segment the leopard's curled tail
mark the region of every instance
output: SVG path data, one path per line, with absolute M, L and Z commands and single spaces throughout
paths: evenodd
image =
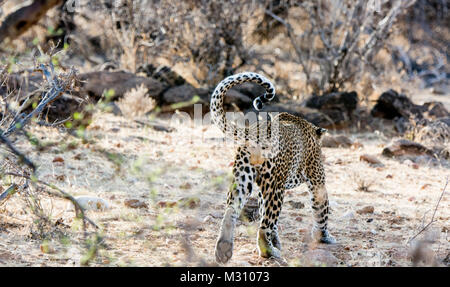
M 268 79 L 261 75 L 256 73 L 250 72 L 245 72 L 233 75 L 226 78 L 219 83 L 215 89 L 211 97 L 210 109 L 211 111 L 211 119 L 225 134 L 226 132 L 234 129 L 229 129 L 225 113 L 223 106 L 224 98 L 228 90 L 234 86 L 246 82 L 253 82 L 258 84 L 265 88 L 266 92 L 261 96 L 257 97 L 253 102 L 253 105 L 256 110 L 262 109 L 263 105 L 268 102 L 274 99 L 275 95 L 275 87 Z

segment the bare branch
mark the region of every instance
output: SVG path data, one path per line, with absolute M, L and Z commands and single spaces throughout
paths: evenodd
M 3 135 L 3 132 L 0 128 L 0 141 L 4 143 L 14 154 L 18 156 L 20 161 L 21 161 L 31 168 L 34 172 L 36 168 L 33 162 L 26 157 L 23 153 L 16 149 L 8 139 Z
M 57 5 L 62 3 L 62 0 L 35 0 L 29 5 L 21 8 L 7 16 L 3 22 L 0 27 L 0 44 L 7 38 L 11 40 L 15 39 L 25 32 L 31 27 L 35 24 L 45 15 L 48 10 Z
M 71 68 L 70 72 L 66 75 L 56 75 L 53 65 L 50 60 L 50 62 L 48 65 L 49 69 L 43 64 L 39 65 L 39 70 L 43 73 L 47 81 L 51 87 L 49 91 L 45 93 L 43 98 L 36 107 L 30 114 L 26 115 L 20 114 L 14 118 L 12 122 L 7 129 L 3 134 L 3 136 L 8 136 L 12 133 L 23 128 L 27 124 L 31 118 L 40 114 L 46 106 L 57 98 L 70 87 L 73 83 L 75 79 L 75 74 L 76 72 L 74 68 Z
M 435 206 L 433 214 L 429 223 L 419 230 L 419 232 L 409 239 L 408 242 L 409 243 L 424 231 L 433 223 L 435 222 L 434 218 L 436 214 L 437 210 L 441 200 L 442 199 L 447 187 L 449 179 L 447 177 L 445 185 L 441 194 Z
M 46 190 L 45 190 L 48 194 L 62 198 L 68 200 L 74 205 L 77 218 L 80 218 L 84 221 L 82 222 L 86 221 L 90 224 L 96 229 L 98 229 L 98 226 L 90 219 L 85 215 L 85 210 L 73 196 L 57 187 L 54 185 L 38 179 L 33 176 L 30 176 L 22 174 L 11 172 L 7 172 L 3 174 L 5 175 L 9 175 L 13 176 L 20 177 L 30 180 L 32 182 L 36 182 L 55 190 L 61 194 L 50 192 L 52 191 Z

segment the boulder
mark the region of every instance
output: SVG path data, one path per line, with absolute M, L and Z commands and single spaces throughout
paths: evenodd
M 423 104 L 423 106 L 426 110 L 426 114 L 427 118 L 431 119 L 435 119 L 442 118 L 450 117 L 450 113 L 447 110 L 442 102 L 438 102 L 434 101 L 432 102 L 427 102 Z
M 388 146 L 383 149 L 382 155 L 387 157 L 410 156 L 419 156 L 424 155 L 433 156 L 434 152 L 430 149 L 426 147 L 419 143 L 412 141 L 404 139 L 400 139 L 395 141 Z
M 346 126 L 350 124 L 353 117 L 353 114 L 356 109 L 358 105 L 358 98 L 357 93 L 353 91 L 354 92 L 343 92 L 327 94 L 322 96 L 312 96 L 304 102 L 306 107 L 315 109 L 319 111 L 328 117 L 328 123 L 330 120 L 333 122 L 332 126 Z
M 264 106 L 259 112 L 274 112 L 279 113 L 286 112 L 303 118 L 317 126 L 323 127 L 324 128 L 331 129 L 336 127 L 332 119 L 331 119 L 326 115 L 318 110 L 305 107 L 300 104 L 293 102 L 289 102 L 285 103 L 270 103 Z M 246 112 L 253 111 L 255 109 L 250 109 Z
M 149 78 L 153 78 L 170 87 L 182 85 L 186 83 L 185 79 L 178 74 L 177 72 L 173 71 L 170 67 L 164 66 L 155 67 L 154 65 L 150 64 L 146 64 L 141 66 L 137 68 L 137 73 L 141 73 L 145 74 Z
M 176 109 L 187 112 L 192 114 L 194 109 L 194 104 L 202 104 L 202 114 L 209 112 L 210 99 L 212 92 L 201 88 L 195 88 L 189 84 L 184 84 L 182 85 L 170 88 L 163 94 L 161 103 L 163 112 L 169 112 Z M 227 93 L 224 99 L 224 109 L 227 111 L 235 111 L 237 107 L 240 111 L 251 110 L 252 106 L 252 99 L 246 95 L 239 92 L 238 90 L 230 89 Z M 196 95 L 198 100 L 194 103 L 193 100 Z
M 403 117 L 407 119 L 413 116 L 422 117 L 422 113 L 426 110 L 423 106 L 413 104 L 409 98 L 402 94 L 399 94 L 395 91 L 391 89 L 385 92 L 378 98 L 376 103 L 374 107 L 372 108 L 371 113 L 372 116 L 377 117 L 388 119 L 392 119 L 399 118 Z
M 189 84 L 184 84 L 182 85 L 170 88 L 162 95 L 161 103 L 160 104 L 162 108 L 162 112 L 172 112 L 176 110 L 187 112 L 192 115 L 194 111 L 194 104 L 202 104 L 202 114 L 209 112 L 209 100 L 208 91 L 204 89 L 198 89 Z
M 240 85 L 234 87 L 229 91 L 233 91 L 233 90 L 245 95 L 251 99 L 253 99 L 264 94 L 265 93 L 265 89 L 261 86 L 255 83 L 249 82 L 247 82 Z M 279 98 L 278 94 L 274 99 L 275 103 Z
M 353 142 L 352 140 L 351 140 L 347 137 L 343 135 L 338 135 L 334 136 L 330 135 L 325 135 L 322 139 L 322 147 L 336 148 L 341 147 L 348 147 L 352 146 Z
M 80 88 L 80 93 L 86 93 L 94 98 L 98 99 L 103 95 L 104 91 L 114 90 L 114 93 L 110 99 L 111 100 L 123 96 L 128 91 L 143 85 L 148 89 L 148 95 L 155 99 L 159 104 L 160 100 L 160 96 L 165 88 L 165 85 L 154 79 L 135 75 L 135 74 L 123 71 L 116 71 L 112 72 L 106 71 L 98 71 L 83 74 L 79 74 L 79 78 L 81 83 Z
M 422 144 L 429 146 L 447 146 L 450 141 L 450 118 L 444 118 L 439 120 L 431 121 L 427 121 L 421 124 L 420 126 L 416 127 L 415 136 L 416 134 L 416 141 Z

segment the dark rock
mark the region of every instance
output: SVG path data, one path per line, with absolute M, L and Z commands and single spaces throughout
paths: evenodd
M 137 70 L 137 73 L 144 73 L 147 77 L 155 79 L 166 85 L 170 87 L 182 85 L 186 83 L 185 79 L 178 74 L 169 67 L 165 66 L 161 66 L 157 67 L 151 64 L 141 65 Z
M 366 206 L 358 210 L 357 211 L 358 214 L 370 214 L 374 213 L 374 207 L 372 206 Z
M 188 84 L 184 84 L 182 85 L 170 88 L 163 94 L 161 102 L 162 112 L 171 112 L 177 110 L 187 112 L 192 115 L 194 112 L 194 104 L 201 104 L 202 111 L 201 109 L 202 114 L 209 112 L 209 92 L 205 89 L 198 89 Z M 195 97 L 198 100 L 194 101 Z
M 78 113 L 81 115 L 76 119 L 71 120 L 72 126 L 74 127 L 82 125 L 86 126 L 90 124 L 92 116 L 92 110 L 85 108 L 93 102 L 88 99 L 84 99 L 64 94 L 52 102 L 44 109 L 43 114 L 45 116 L 45 120 L 50 123 L 63 120 L 68 118 L 72 116 L 76 113 Z M 25 111 L 31 113 L 32 109 L 31 107 Z
M 229 90 L 231 91 L 235 90 L 236 91 L 247 96 L 251 99 L 253 99 L 264 94 L 265 93 L 265 89 L 261 86 L 255 83 L 247 82 L 236 86 Z M 279 97 L 277 95 L 274 100 Z
M 162 99 L 162 104 L 166 105 L 177 104 L 186 102 L 190 102 L 195 96 L 199 96 L 200 100 L 206 103 L 208 102 L 208 91 L 201 89 L 197 89 L 192 86 L 193 85 L 185 84 L 179 86 L 173 87 L 164 92 Z
M 259 112 L 272 112 L 279 113 L 286 112 L 303 118 L 317 126 L 329 129 L 336 127 L 333 121 L 326 115 L 315 109 L 304 107 L 299 104 L 290 102 L 286 103 L 277 103 L 265 105 Z M 250 109 L 246 112 L 253 111 L 255 110 Z
M 209 112 L 209 107 L 211 94 L 208 90 L 199 88 L 199 90 L 188 84 L 185 84 L 168 89 L 163 95 L 162 98 L 163 111 L 170 111 L 177 109 L 191 113 L 193 112 L 194 104 L 192 101 L 195 96 L 198 96 L 198 100 L 195 104 L 202 104 L 202 113 L 206 113 Z M 252 108 L 252 99 L 236 90 L 230 89 L 227 93 L 224 99 L 224 109 L 236 111 L 236 107 L 241 111 Z
M 383 149 L 382 154 L 384 156 L 389 157 L 406 156 L 410 155 L 414 156 L 425 155 L 433 156 L 434 152 L 428 148 L 416 142 L 404 139 L 400 139 L 395 141 L 387 147 Z
M 322 138 L 322 147 L 336 148 L 341 147 L 350 147 L 353 143 L 354 142 L 347 137 L 343 135 L 331 136 L 332 135 L 327 135 Z
M 407 119 L 413 116 L 422 117 L 422 113 L 426 110 L 423 106 L 416 105 L 411 102 L 405 95 L 399 94 L 395 91 L 391 89 L 383 93 L 378 99 L 376 104 L 371 111 L 371 115 L 375 117 L 379 117 L 387 119 L 393 119 L 403 117 Z
M 313 96 L 308 99 L 305 103 L 306 107 L 317 109 L 321 111 L 334 110 L 346 111 L 348 115 L 355 110 L 358 104 L 358 98 L 357 93 L 353 91 L 354 92 L 347 92 L 333 93 L 321 96 Z
M 112 100 L 122 96 L 128 91 L 141 85 L 144 85 L 148 90 L 148 95 L 155 99 L 159 103 L 161 94 L 165 88 L 163 84 L 154 79 L 138 76 L 132 73 L 121 71 L 112 72 L 104 71 L 100 71 L 78 75 L 81 82 L 80 91 L 88 94 L 93 97 L 98 99 L 103 95 L 104 91 L 114 90 L 114 95 L 109 99 Z
M 252 99 L 246 95 L 241 93 L 240 92 L 236 90 L 230 89 L 224 99 L 224 105 L 227 106 L 227 105 L 231 107 L 233 104 L 237 106 L 241 111 L 252 107 Z
M 427 117 L 433 119 L 449 117 L 450 115 L 450 114 L 445 107 L 442 102 L 428 102 L 423 104 L 424 105 L 422 106 L 426 108 L 426 113 Z
M 338 93 L 333 93 L 321 96 L 313 96 L 306 100 L 305 105 L 306 107 L 316 109 L 327 117 L 326 121 L 321 119 L 319 126 L 323 127 L 326 122 L 330 123 L 331 120 L 332 124 L 327 125 L 328 128 L 338 128 L 347 126 L 350 124 L 353 117 L 353 114 L 356 109 L 358 105 L 358 97 L 356 92 L 342 92 Z M 317 123 L 318 119 L 313 118 Z
M 360 161 L 363 161 L 367 162 L 372 165 L 377 166 L 384 166 L 384 165 L 376 156 L 367 154 L 364 154 L 360 156 Z

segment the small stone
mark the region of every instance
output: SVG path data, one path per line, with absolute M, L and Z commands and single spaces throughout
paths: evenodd
M 303 218 L 299 216 L 295 218 L 296 221 L 301 222 L 303 221 Z
M 83 156 L 81 153 L 76 154 L 74 157 L 73 155 L 73 159 L 77 160 L 81 160 Z
M 44 241 L 40 246 L 40 249 L 42 253 L 48 254 L 52 254 L 56 253 L 56 251 L 52 244 L 49 242 L 45 240 Z
M 351 210 L 350 210 L 345 213 L 344 214 L 341 218 L 346 219 L 351 219 L 355 218 L 355 213 Z
M 200 199 L 197 197 L 183 197 L 178 201 L 181 207 L 187 207 L 191 209 L 193 209 L 199 207 L 200 203 Z
M 136 199 L 132 199 L 128 200 L 125 200 L 124 202 L 125 206 L 132 208 L 146 208 L 148 207 L 147 203 L 141 201 Z
M 339 260 L 329 251 L 321 249 L 313 249 L 315 250 L 310 250 L 304 253 L 303 258 L 303 263 L 308 266 L 336 266 L 339 262 Z
M 185 183 L 181 185 L 180 186 L 181 189 L 191 189 L 192 187 L 192 185 L 188 182 Z
M 354 142 L 352 145 L 352 148 L 357 149 L 362 148 L 365 146 L 363 144 L 358 142 Z
M 163 208 L 172 208 L 176 206 L 177 204 L 177 202 L 171 201 L 158 201 L 157 204 L 158 207 Z
M 61 157 L 55 157 L 53 160 L 54 163 L 64 163 L 64 159 Z
M 371 223 L 373 220 L 373 218 L 369 218 L 368 220 L 367 218 L 367 223 Z
M 432 185 L 428 184 L 424 184 L 421 188 L 421 190 L 423 190 Z
M 345 147 L 347 148 L 353 145 L 353 142 L 347 137 L 343 135 L 340 135 L 334 136 L 327 135 L 322 138 L 322 147 L 336 148 L 341 147 Z
M 361 209 L 357 210 L 357 213 L 360 214 L 372 214 L 374 211 L 374 207 L 372 206 L 366 206 Z
M 382 155 L 387 157 L 410 156 L 419 156 L 424 155 L 433 156 L 433 151 L 419 143 L 404 139 L 400 139 L 393 142 L 387 147 L 382 150 Z
M 372 155 L 366 154 L 364 154 L 360 156 L 360 161 L 364 161 L 370 163 L 372 165 L 380 167 L 385 165 L 382 162 L 374 156 Z

